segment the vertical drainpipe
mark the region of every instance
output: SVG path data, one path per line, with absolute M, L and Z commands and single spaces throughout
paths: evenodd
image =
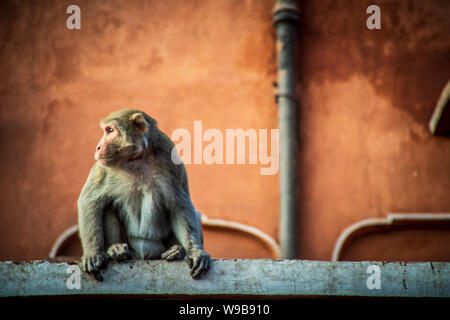
M 296 258 L 296 231 L 297 197 L 296 187 L 297 183 L 297 139 L 298 135 L 297 128 L 297 109 L 298 105 L 295 92 L 296 79 L 295 70 L 295 48 L 296 30 L 299 19 L 299 11 L 296 0 L 277 0 L 273 12 L 273 19 L 277 35 L 277 40 L 276 45 L 278 57 L 278 92 L 276 97 L 279 108 L 280 152 L 280 228 L 279 232 L 280 238 L 282 257 L 286 259 L 292 259 Z

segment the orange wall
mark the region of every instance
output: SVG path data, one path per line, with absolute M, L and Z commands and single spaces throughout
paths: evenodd
M 450 212 L 450 137 L 432 137 L 426 127 L 441 91 L 450 77 L 450 1 L 304 1 L 300 35 L 299 66 L 300 71 L 298 89 L 301 101 L 301 140 L 299 181 L 301 185 L 299 231 L 301 256 L 314 259 L 329 259 L 335 240 L 345 227 L 362 219 L 373 217 L 384 217 L 390 212 Z M 381 30 L 369 30 L 365 27 L 367 6 L 375 3 L 381 7 Z M 413 249 L 405 245 L 396 249 L 400 252 Z M 441 249 L 449 253 L 448 243 L 441 243 Z
M 0 175 L 0 260 L 42 259 L 46 257 L 55 238 L 66 228 L 76 223 L 76 200 L 93 162 L 94 149 L 101 134 L 97 121 L 112 111 L 125 106 L 140 108 L 158 120 L 161 129 L 170 135 L 175 128 L 193 129 L 193 120 L 203 120 L 203 128 L 278 128 L 273 83 L 276 79 L 274 36 L 271 18 L 273 1 L 192 0 L 150 1 L 77 1 L 82 13 L 81 30 L 70 31 L 65 26 L 66 8 L 72 1 L 2 1 L 0 5 Z M 450 212 L 450 139 L 429 136 L 426 126 L 441 89 L 450 77 L 450 21 L 450 4 L 446 1 L 377 1 L 382 10 L 382 30 L 370 31 L 365 28 L 366 8 L 371 1 L 303 1 L 302 21 L 299 26 L 299 75 L 298 90 L 301 103 L 299 169 L 299 257 L 310 259 L 329 259 L 336 238 L 346 226 L 363 218 L 383 216 L 392 211 Z M 260 176 L 259 165 L 188 165 L 188 171 L 192 197 L 197 208 L 209 217 L 233 220 L 254 226 L 278 238 L 278 176 Z M 260 257 L 254 254 L 237 239 L 232 248 L 237 256 Z M 219 246 L 224 239 L 215 234 L 207 245 Z
M 74 1 L 28 1 L 2 2 L 1 16 L 0 99 L 1 160 L 0 205 L 0 259 L 26 259 L 45 258 L 54 240 L 66 228 L 77 222 L 76 201 L 91 166 L 96 145 L 102 134 L 97 122 L 113 110 L 128 106 L 140 108 L 158 120 L 160 128 L 170 135 L 175 128 L 186 128 L 193 131 L 193 120 L 203 120 L 203 128 L 277 128 L 277 109 L 274 103 L 272 82 L 275 78 L 274 40 L 271 19 L 272 1 L 125 1 L 89 1 L 77 1 L 81 9 L 81 30 L 70 31 L 66 27 L 66 8 Z M 259 176 L 259 166 L 225 165 L 192 165 L 187 167 L 192 197 L 196 208 L 211 218 L 231 219 L 258 227 L 273 236 L 277 236 L 278 198 L 278 176 Z

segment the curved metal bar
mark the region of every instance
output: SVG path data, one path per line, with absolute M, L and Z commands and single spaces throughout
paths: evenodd
M 203 214 L 201 220 L 203 225 L 208 226 L 214 227 L 227 228 L 240 231 L 251 235 L 257 238 L 265 243 L 270 249 L 275 258 L 279 258 L 281 255 L 281 251 L 279 246 L 274 239 L 267 234 L 260 230 L 254 227 L 246 225 L 241 223 L 219 219 L 211 219 L 204 215 Z M 49 258 L 54 259 L 57 255 L 64 242 L 74 235 L 78 232 L 78 225 L 73 225 L 64 231 L 57 239 L 53 245 L 49 254 Z
M 423 222 L 444 221 L 450 221 L 450 214 L 448 213 L 427 214 L 423 213 L 395 213 L 393 214 L 388 214 L 386 218 L 371 218 L 362 220 L 351 225 L 342 232 L 338 238 L 335 244 L 332 255 L 332 261 L 338 261 L 343 247 L 349 240 L 357 234 L 362 232 L 365 229 L 375 227 L 391 226 L 397 223 Z
M 56 256 L 59 250 L 64 243 L 66 241 L 71 237 L 77 233 L 79 229 L 78 224 L 70 227 L 63 232 L 57 239 L 53 245 L 49 254 L 49 258 L 54 259 Z
M 267 244 L 277 259 L 281 256 L 281 250 L 279 246 L 274 239 L 267 234 L 260 230 L 254 227 L 246 225 L 241 223 L 219 219 L 210 219 L 202 214 L 202 223 L 206 226 L 217 227 L 228 228 L 236 230 L 247 233 L 254 236 L 262 241 Z

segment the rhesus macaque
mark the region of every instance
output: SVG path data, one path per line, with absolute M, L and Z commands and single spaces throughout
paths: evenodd
M 191 269 L 191 276 L 196 279 L 209 268 L 210 256 L 203 250 L 203 237 L 199 212 L 195 210 L 190 197 L 186 170 L 183 164 L 175 164 L 171 158 L 173 143 L 168 136 L 159 130 L 155 120 L 143 112 L 131 109 L 124 109 L 112 113 L 100 122 L 104 134 L 96 148 L 95 157 L 96 161 L 81 192 L 78 203 L 79 232 L 83 249 L 82 268 L 96 279 L 102 281 L 100 270 L 106 268 L 108 260 L 144 259 L 187 260 Z

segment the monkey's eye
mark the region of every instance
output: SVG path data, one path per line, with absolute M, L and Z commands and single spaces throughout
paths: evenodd
M 106 133 L 108 134 L 113 132 L 114 130 L 115 129 L 111 127 L 107 127 L 105 130 Z

